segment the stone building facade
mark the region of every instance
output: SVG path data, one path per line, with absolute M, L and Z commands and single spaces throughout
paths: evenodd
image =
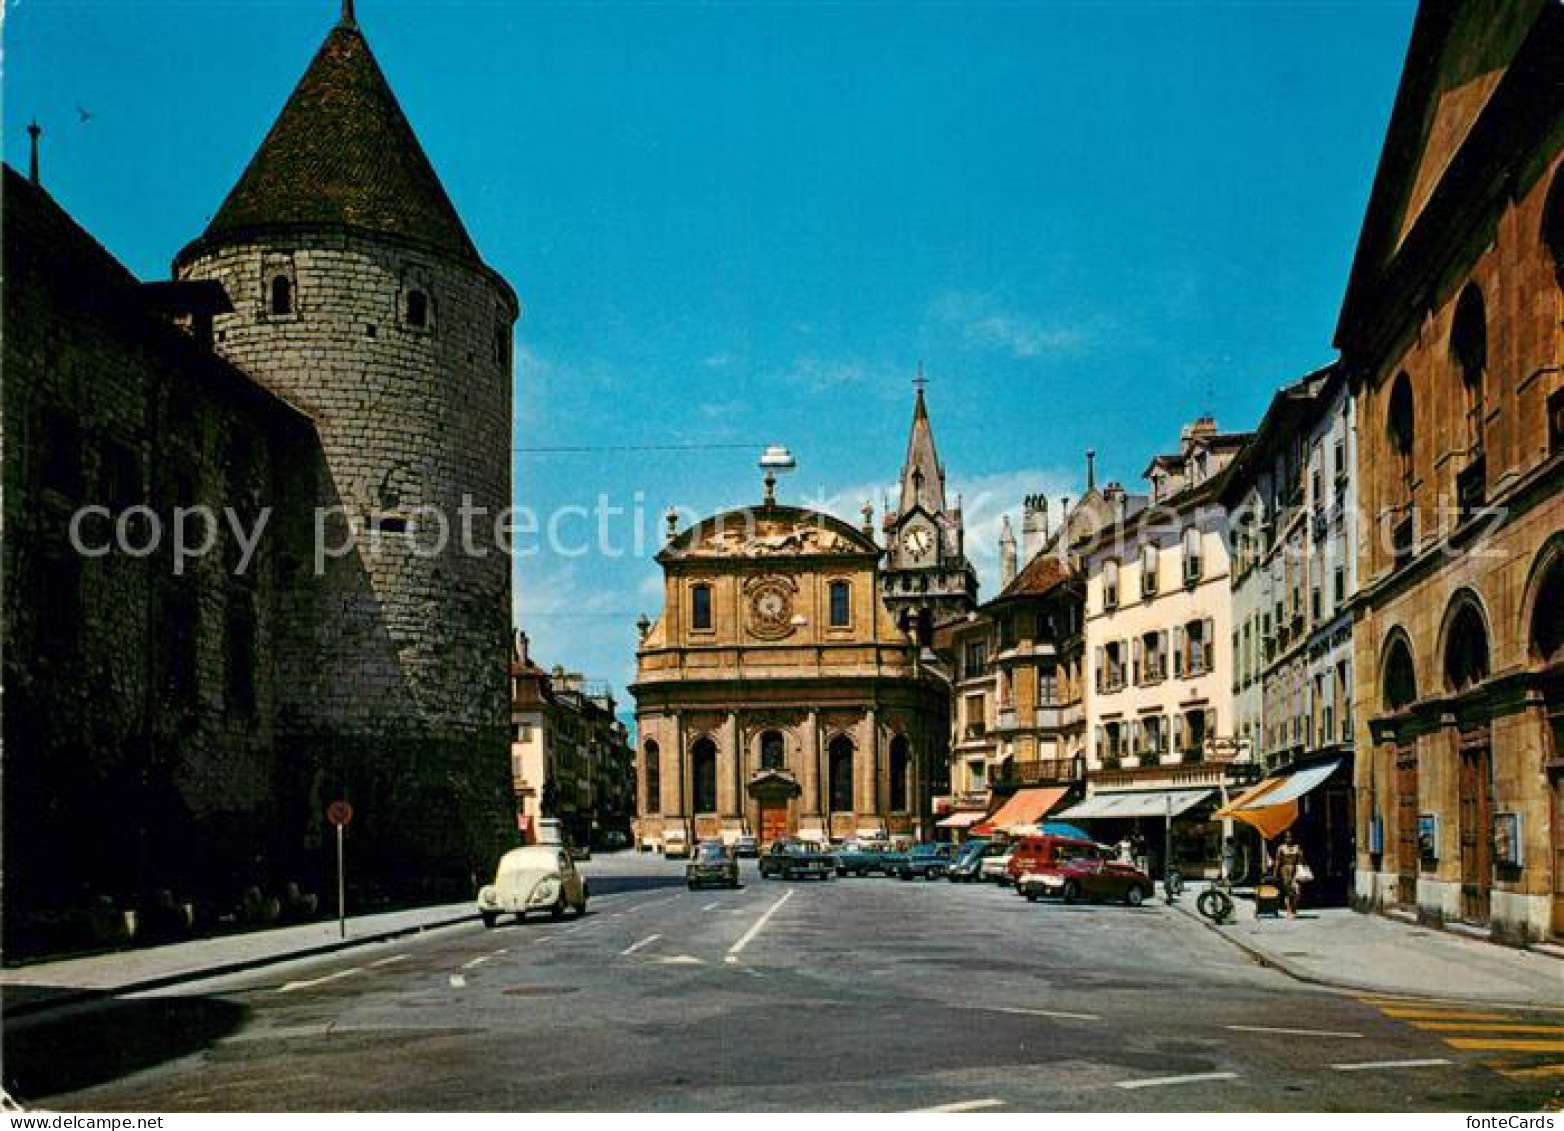
M 491 524 L 509 504 L 510 334 L 519 309 L 510 288 L 480 260 L 348 10 L 327 38 L 255 157 L 204 233 L 178 256 L 172 283 L 139 284 L 37 187 L 6 171 L 5 435 L 7 620 L 5 746 L 7 932 L 102 897 L 129 904 L 166 895 L 218 915 L 245 888 L 320 887 L 330 869 L 322 810 L 337 797 L 354 803 L 355 895 L 402 899 L 463 894 L 515 832 L 507 812 L 509 559 Z M 181 507 L 228 508 L 247 533 L 266 520 L 252 555 L 222 526 L 216 551 L 189 562 L 117 551 L 87 558 L 68 549 L 70 515 L 95 503 L 137 536 Z M 457 525 L 464 506 L 485 513 L 466 553 Z M 451 543 L 431 552 L 436 515 L 452 524 Z
M 1366 523 L 1354 640 L 1357 713 L 1358 899 L 1364 907 L 1402 906 L 1433 922 L 1464 921 L 1516 942 L 1564 933 L 1564 752 L 1560 743 L 1564 674 L 1561 629 L 1564 558 L 1564 219 L 1564 90 L 1556 80 L 1564 48 L 1564 8 L 1544 0 L 1476 0 L 1465 4 L 1425 5 L 1418 14 L 1335 339 L 1358 398 L 1360 489 Z
M 528 637 L 518 630 L 512 657 L 512 779 L 518 826 L 524 840 L 534 843 L 542 817 L 557 818 L 571 844 L 596 848 L 628 846 L 635 812 L 634 757 L 625 725 L 617 718 L 615 701 L 606 684 L 557 668 L 547 672 L 531 657 Z
M 1206 417 L 1183 429 L 1179 451 L 1155 457 L 1144 473 L 1151 493 L 1131 498 L 1117 483 L 1103 489 L 1104 498 L 1117 510 L 1115 520 L 1075 547 L 1084 576 L 1084 649 L 1089 674 L 1086 695 L 1087 799 L 1062 817 L 1088 822 L 1106 839 L 1140 826 L 1160 867 L 1163 822 L 1175 818 L 1175 856 L 1183 866 L 1210 867 L 1220 858 L 1221 826 L 1209 817 L 1226 799 L 1227 790 L 1248 775 L 1246 752 L 1234 738 L 1231 682 L 1229 562 L 1226 511 L 1218 497 L 1226 468 L 1248 438 L 1248 433 L 1222 433 Z
M 1285 785 L 1295 807 L 1258 818 L 1263 833 L 1273 838 L 1290 828 L 1315 873 L 1313 901 L 1346 902 L 1354 874 L 1352 604 L 1357 591 L 1356 409 L 1342 369 L 1330 365 L 1278 391 L 1253 438 L 1231 465 L 1222 496 L 1228 508 L 1232 556 L 1234 731 L 1270 776 L 1257 805 Z M 1251 851 L 1242 857 L 1251 875 L 1263 857 Z
M 881 599 L 880 550 L 871 533 L 821 513 L 768 500 L 756 508 L 724 512 L 671 535 L 657 559 L 664 572 L 664 612 L 644 627 L 637 657 L 636 704 L 640 847 L 673 850 L 702 838 L 756 835 L 765 843 L 788 834 L 821 841 L 859 836 L 930 836 L 931 796 L 946 775 L 948 685 L 929 670 Z

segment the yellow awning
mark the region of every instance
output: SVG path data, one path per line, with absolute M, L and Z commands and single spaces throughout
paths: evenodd
M 1213 814 L 1214 819 L 1230 818 L 1242 821 L 1257 829 L 1266 840 L 1273 840 L 1295 822 L 1300 814 L 1297 798 L 1274 805 L 1265 804 L 1264 797 L 1276 790 L 1287 781 L 1286 777 L 1267 779 L 1230 802 L 1228 806 Z

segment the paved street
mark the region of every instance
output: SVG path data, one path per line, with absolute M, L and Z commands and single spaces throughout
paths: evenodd
M 687 893 L 678 864 L 622 854 L 588 864 L 595 896 L 585 919 L 457 927 L 148 994 L 9 1020 L 5 1048 L 6 1085 L 26 1104 L 62 1110 L 545 1109 L 749 1110 L 1300 1109 L 1485 1110 L 1557 1106 L 1564 1071 L 1564 1012 L 1380 999 L 1308 987 L 1258 965 L 1200 924 L 1161 907 L 1031 905 L 996 888 L 874 879 L 789 883 L 759 880 L 749 861 L 743 890 Z

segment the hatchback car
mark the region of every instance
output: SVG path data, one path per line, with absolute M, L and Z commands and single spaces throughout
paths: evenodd
M 742 858 L 755 858 L 759 856 L 759 839 L 752 835 L 745 834 L 737 837 L 733 842 L 732 846 L 735 856 Z
M 737 857 L 732 849 L 718 841 L 704 841 L 698 844 L 691 860 L 686 866 L 686 880 L 688 888 L 693 891 L 705 886 L 719 886 L 737 889 L 740 885 Z
M 589 894 L 587 883 L 576 868 L 567 850 L 555 845 L 532 845 L 511 850 L 500 859 L 494 883 L 481 888 L 478 897 L 478 910 L 486 928 L 495 926 L 501 914 L 512 913 L 521 922 L 529 911 L 546 911 L 557 918 L 569 907 L 579 915 L 585 914 Z
M 918 844 L 901 856 L 890 866 L 890 873 L 906 881 L 917 878 L 932 879 L 942 877 L 955 857 L 955 845 L 941 844 Z

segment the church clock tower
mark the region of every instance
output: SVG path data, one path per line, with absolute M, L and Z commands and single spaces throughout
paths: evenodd
M 884 524 L 887 535 L 886 562 L 882 575 L 882 592 L 885 603 L 905 630 L 916 631 L 920 642 L 929 643 L 935 626 L 963 618 L 976 607 L 977 574 L 964 555 L 964 530 L 961 506 L 947 506 L 944 469 L 938 459 L 924 393 L 925 380 L 920 366 L 910 439 L 901 476 L 899 508 L 885 515 Z

